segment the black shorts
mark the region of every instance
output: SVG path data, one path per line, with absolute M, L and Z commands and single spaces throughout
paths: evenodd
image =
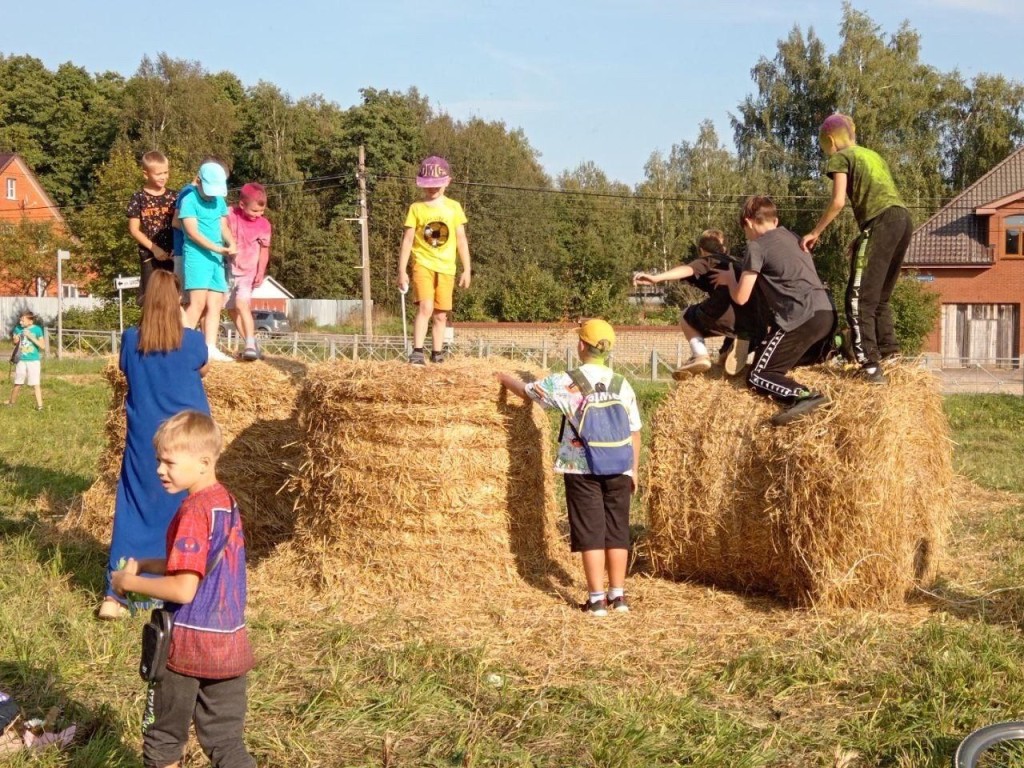
M 178 674 L 168 669 L 160 682 L 150 684 L 143 720 L 143 760 L 146 768 L 170 765 L 180 760 L 188 740 L 190 726 L 194 721 L 197 737 L 203 750 L 216 764 L 225 768 L 255 768 L 256 763 L 244 746 L 243 732 L 247 706 L 247 675 L 222 680 L 200 679 Z
M 629 514 L 632 496 L 632 477 L 627 475 L 564 474 L 564 480 L 569 522 L 571 551 L 578 552 L 602 549 L 629 549 Z
M 720 317 L 714 317 L 706 312 L 702 304 L 687 306 L 682 313 L 682 319 L 704 337 L 711 337 L 722 336 L 735 337 L 735 314 L 730 306 Z

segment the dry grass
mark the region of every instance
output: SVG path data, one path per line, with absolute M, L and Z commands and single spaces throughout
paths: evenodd
M 830 395 L 832 406 L 785 428 L 772 428 L 767 419 L 778 407 L 721 379 L 698 378 L 674 390 L 653 416 L 647 475 L 651 557 L 658 574 L 673 578 L 693 578 L 732 588 L 770 592 L 798 605 L 826 608 L 842 606 L 880 608 L 896 605 L 917 585 L 934 578 L 952 505 L 952 445 L 937 386 L 931 374 L 910 367 L 893 370 L 887 387 L 875 387 L 827 369 L 801 371 L 801 381 Z

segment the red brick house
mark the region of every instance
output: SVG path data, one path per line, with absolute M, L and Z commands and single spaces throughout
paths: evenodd
M 1024 328 L 1021 305 L 1024 300 L 1024 147 L 1007 157 L 923 224 L 915 232 L 903 265 L 941 296 L 942 313 L 939 325 L 927 338 L 925 352 L 942 359 L 944 367 L 955 367 L 972 363 L 995 364 L 1006 367 L 1020 366 Z
M 60 211 L 39 182 L 32 170 L 19 155 L 12 153 L 0 153 L 0 237 L 4 227 L 17 223 L 24 218 L 34 222 L 50 222 L 64 232 L 68 232 L 66 222 Z M 13 289 L 3 280 L 3 265 L 0 265 L 0 295 L 10 295 Z M 48 286 L 36 293 L 56 296 L 56 283 L 50 279 Z M 77 286 L 65 283 L 65 297 L 78 296 Z

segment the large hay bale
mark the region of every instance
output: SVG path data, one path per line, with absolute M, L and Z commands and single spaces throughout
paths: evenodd
M 934 578 L 952 503 L 953 476 L 949 433 L 935 377 L 918 369 L 900 366 L 889 373 L 889 386 L 880 387 L 846 377 L 832 369 L 800 370 L 800 381 L 829 394 L 833 405 L 787 427 L 775 428 L 767 421 L 777 406 L 722 379 L 696 378 L 674 389 L 653 416 L 647 475 L 650 555 L 658 573 L 675 578 L 692 578 L 728 587 L 774 593 L 798 605 L 822 607 L 881 607 L 903 601 L 914 586 Z
M 400 608 L 406 596 L 422 605 L 450 596 L 462 604 L 494 602 L 496 592 L 522 591 L 524 583 L 548 590 L 570 581 L 566 567 L 568 548 L 558 530 L 550 452 L 549 423 L 541 410 L 506 392 L 492 376 L 497 369 L 509 370 L 511 363 L 454 358 L 444 364 L 415 368 L 401 362 L 365 362 L 323 365 L 309 370 L 297 403 L 306 454 L 296 478 L 297 498 L 296 545 L 305 557 L 312 559 L 321 584 L 343 587 L 347 601 L 379 606 L 382 600 Z
M 237 498 L 243 517 L 248 549 L 258 554 L 291 535 L 294 523 L 294 501 L 287 492 L 280 492 L 297 465 L 300 454 L 297 425 L 294 412 L 299 380 L 306 369 L 300 363 L 274 357 L 265 362 L 211 365 L 203 380 L 212 414 L 224 433 L 225 448 L 218 463 L 218 477 Z M 105 427 L 107 443 L 99 462 L 99 476 L 60 526 L 65 531 L 77 530 L 109 543 L 116 491 L 125 444 L 127 382 L 114 362 L 103 372 L 113 391 Z

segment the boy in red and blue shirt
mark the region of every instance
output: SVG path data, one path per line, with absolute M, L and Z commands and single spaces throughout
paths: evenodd
M 245 675 L 255 663 L 246 630 L 244 614 L 247 594 L 244 539 L 238 507 L 230 493 L 216 480 L 215 465 L 223 444 L 219 429 L 208 415 L 187 410 L 163 422 L 153 439 L 158 458 L 158 474 L 167 492 L 188 491 L 188 495 L 168 528 L 166 560 L 128 560 L 125 568 L 112 574 L 112 586 L 117 593 L 133 592 L 165 601 L 165 607 L 174 614 L 171 642 L 164 677 L 150 686 L 143 722 L 143 755 L 146 768 L 178 768 L 193 720 L 200 745 L 216 768 L 253 768 L 256 764 L 246 749 L 242 738 L 247 704 Z

